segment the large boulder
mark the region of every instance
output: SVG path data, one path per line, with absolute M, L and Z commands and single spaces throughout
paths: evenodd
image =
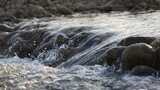
M 103 64 L 112 65 L 116 63 L 119 58 L 120 61 L 120 58 L 122 54 L 122 53 L 126 47 L 124 46 L 120 46 L 112 48 L 108 50 L 107 49 L 106 55 L 105 53 Z
M 117 44 L 121 46 L 126 46 L 137 43 L 145 43 L 149 44 L 157 38 L 153 37 L 142 37 L 137 36 L 133 37 L 128 37 L 122 40 Z
M 9 42 L 10 48 L 10 52 L 13 53 L 22 58 L 25 57 L 30 57 L 34 49 L 39 46 L 44 37 L 42 36 L 44 35 L 46 31 L 40 30 L 36 31 L 22 31 L 14 32 L 14 33 L 10 39 Z
M 136 43 L 138 44 L 133 44 L 127 47 L 123 52 L 121 58 L 122 62 L 120 63 L 122 63 L 121 67 L 122 65 L 122 70 L 125 71 L 131 70 L 135 67 L 139 65 L 143 65 L 155 68 L 156 66 L 155 67 L 156 63 L 155 65 L 156 61 L 156 57 L 155 52 L 152 47 L 152 46 L 149 45 L 144 43 Z
M 33 54 L 36 56 L 40 53 L 51 49 L 58 48 L 62 47 L 68 44 L 69 39 L 67 35 L 66 37 L 66 35 L 62 33 L 54 34 L 50 34 L 47 32 L 42 36 L 44 37 L 40 44 L 39 45 L 39 46 L 34 49 L 32 53 Z

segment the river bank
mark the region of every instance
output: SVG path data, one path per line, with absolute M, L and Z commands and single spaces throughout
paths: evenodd
M 45 17 L 50 17 L 56 15 L 56 16 L 65 15 L 71 15 L 77 13 L 84 13 L 82 14 L 89 13 L 108 13 L 114 11 L 121 11 L 119 12 L 128 11 L 134 13 L 139 13 L 137 12 L 152 10 L 150 11 L 159 10 L 160 8 L 160 1 L 156 0 L 97 0 L 91 0 L 93 1 L 87 0 L 83 1 L 79 0 L 44 0 L 46 1 L 40 0 L 1 0 L 0 7 L 0 16 L 4 17 L 7 16 L 12 16 L 18 18 L 22 18 Z

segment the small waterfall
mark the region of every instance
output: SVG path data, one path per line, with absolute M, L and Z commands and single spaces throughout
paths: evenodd
M 3 85 L 2 90 L 7 86 L 16 90 L 28 90 L 26 89 L 35 90 L 99 90 L 113 90 L 111 89 L 122 90 L 145 89 L 149 90 L 154 89 L 154 85 L 157 90 L 158 90 L 159 86 L 159 78 L 153 77 L 139 77 L 127 75 L 120 75 L 119 73 L 113 72 L 113 67 L 106 67 L 102 65 L 103 57 L 110 48 L 116 47 L 119 42 L 123 39 L 130 36 L 150 36 L 159 37 L 160 33 L 159 18 L 160 14 L 159 12 L 145 14 L 135 15 L 131 15 L 126 13 L 116 14 L 101 14 L 96 16 L 90 17 L 74 17 L 70 18 L 64 17 L 60 17 L 56 19 L 47 18 L 41 19 L 25 20 L 17 25 L 17 31 L 11 32 L 4 34 L 4 37 L 0 36 L 0 41 L 5 39 L 4 47 L 0 52 L 1 56 L 0 61 L 0 70 L 2 69 L 2 72 L 0 71 L 0 80 L 6 85 Z

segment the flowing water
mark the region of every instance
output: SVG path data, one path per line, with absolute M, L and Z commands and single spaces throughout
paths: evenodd
M 159 37 L 160 31 L 160 13 L 158 10 L 157 12 L 135 15 L 131 15 L 125 12 L 123 13 L 101 14 L 97 14 L 83 15 L 76 14 L 71 17 L 67 17 L 45 18 L 39 19 L 25 20 L 19 24 L 19 29 L 24 31 L 30 30 L 41 29 L 49 31 L 51 35 L 61 35 L 66 38 L 69 42 L 61 44 L 58 48 L 54 48 L 49 50 L 45 52 L 40 53 L 37 58 L 32 59 L 26 58 L 21 59 L 17 57 L 3 58 L 0 59 L 0 90 L 159 90 L 160 86 L 160 78 L 158 77 L 146 76 L 148 77 L 142 77 L 127 75 L 119 75 L 113 72 L 111 68 L 106 66 L 98 65 L 102 62 L 101 59 L 107 50 L 108 48 L 115 47 L 118 42 L 123 39 L 129 36 L 152 36 Z M 71 50 L 71 56 L 65 58 L 59 53 L 60 49 L 71 48 L 77 49 L 72 52 Z M 47 65 L 57 64 L 55 68 L 47 66 Z M 62 63 L 56 63 L 60 61 Z

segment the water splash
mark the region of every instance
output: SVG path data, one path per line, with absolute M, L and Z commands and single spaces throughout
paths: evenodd
M 129 36 L 138 36 L 136 35 L 145 36 L 159 36 L 160 28 L 159 24 L 160 22 L 159 18 L 160 14 L 158 11 L 154 13 L 142 14 L 137 16 L 124 13 L 118 14 L 102 14 L 92 17 L 80 17 L 66 18 L 62 17 L 55 20 L 51 19 L 41 20 L 43 19 L 24 20 L 24 22 L 20 23 L 20 30 L 28 30 L 43 29 L 47 30 L 51 32 L 50 34 L 57 34 L 61 33 L 68 36 L 69 40 L 69 43 L 62 44 L 52 49 L 45 52 L 40 53 L 38 57 L 33 59 L 25 58 L 21 59 L 17 57 L 5 58 L 0 58 L 0 89 L 13 90 L 74 90 L 134 90 L 138 90 L 142 89 L 147 90 L 158 90 L 160 82 L 158 78 L 150 76 L 148 77 L 139 77 L 127 75 L 120 75 L 117 73 L 112 72 L 111 68 L 106 67 L 99 65 L 94 65 L 99 63 L 100 58 L 104 53 L 106 49 L 116 46 L 116 43 L 120 41 L 120 40 Z M 80 48 L 82 49 L 75 53 L 67 59 L 62 56 L 60 51 L 67 48 L 71 47 Z M 52 64 L 58 60 L 62 60 L 64 62 L 58 66 L 60 68 L 54 68 L 43 65 L 46 64 Z M 78 45 L 73 43 L 77 40 L 78 41 L 82 40 Z M 85 39 L 78 38 L 81 34 Z M 86 66 L 91 65 L 93 66 Z M 64 68 L 69 67 L 71 68 Z M 76 38 L 78 39 L 74 40 Z

